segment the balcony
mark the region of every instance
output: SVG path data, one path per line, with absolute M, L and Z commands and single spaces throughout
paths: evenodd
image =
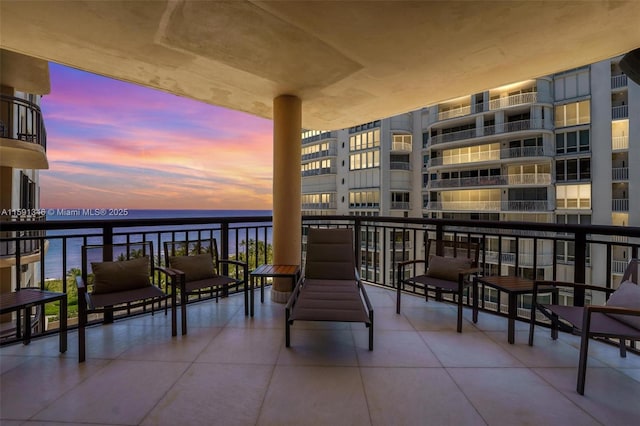
M 470 129 L 448 133 L 439 134 L 431 137 L 430 140 L 431 145 L 460 141 L 468 139 L 478 138 L 491 135 L 523 131 L 538 130 L 551 130 L 545 128 L 543 121 L 538 119 L 532 119 L 528 120 L 522 120 L 499 124 L 495 125 L 485 126 L 479 129 Z
M 42 248 L 46 252 L 48 241 L 44 240 L 45 232 L 41 230 L 32 230 L 8 232 L 3 230 L 0 233 L 0 267 L 4 267 L 27 264 L 40 261 Z M 0 216 L 0 222 L 3 226 L 8 222 L 41 222 L 45 221 L 45 214 L 21 214 L 23 215 Z
M 611 89 L 616 89 L 620 88 L 625 87 L 628 85 L 627 80 L 627 76 L 624 74 L 620 74 L 618 75 L 613 75 L 611 78 Z
M 528 93 L 517 94 L 497 99 L 494 99 L 488 102 L 476 104 L 473 107 L 470 105 L 461 106 L 438 112 L 438 121 L 459 117 L 490 110 L 495 110 L 536 103 L 539 101 L 539 96 L 537 92 L 530 92 Z M 540 99 L 540 102 L 545 102 L 550 103 L 551 99 Z
M 427 209 L 439 211 L 471 211 L 488 212 L 509 211 L 532 212 L 540 212 L 553 210 L 550 202 L 544 200 L 519 200 L 515 201 L 461 201 L 439 202 L 429 202 Z
M 614 120 L 628 118 L 628 105 L 620 105 L 618 106 L 613 106 L 612 109 L 612 120 Z
M 412 144 L 408 142 L 404 141 L 392 141 L 391 151 L 394 152 L 412 152 Z
M 484 186 L 507 185 L 513 186 L 518 185 L 547 185 L 551 184 L 551 175 L 546 173 L 539 173 L 537 174 L 514 174 L 508 175 L 486 176 L 470 177 L 450 179 L 446 179 L 432 180 L 430 186 L 431 189 L 468 187 Z
M 410 171 L 411 169 L 411 163 L 409 162 L 392 161 L 391 163 L 390 161 L 390 170 L 401 170 Z
M 625 181 L 629 179 L 629 168 L 627 167 L 619 167 L 615 168 L 612 168 L 612 180 L 615 181 Z
M 465 308 L 462 334 L 455 332 L 456 310 L 453 304 L 433 301 L 425 304 L 423 295 L 404 295 L 402 315 L 395 314 L 394 266 L 381 261 L 376 268 L 383 282 L 373 282 L 367 287 L 376 314 L 375 351 L 367 351 L 367 329 L 358 326 L 296 323 L 292 329 L 292 348 L 284 348 L 284 306 L 271 303 L 268 288 L 264 305 L 257 302 L 255 318 L 245 318 L 243 296 L 234 294 L 215 302 L 192 302 L 189 311 L 189 335 L 171 338 L 169 317 L 160 313 L 122 318 L 110 325 L 95 325 L 87 330 L 89 353 L 86 365 L 77 365 L 77 331 L 70 331 L 68 353 L 58 354 L 56 330 L 39 335 L 29 346 L 5 342 L 0 349 L 2 386 L 0 419 L 4 422 L 36 421 L 63 424 L 196 424 L 220 422 L 226 424 L 304 424 L 312 411 L 318 423 L 370 423 L 370 418 L 383 424 L 423 424 L 426 418 L 442 424 L 520 424 L 523 418 L 538 424 L 610 423 L 612 416 L 622 424 L 635 424 L 640 413 L 636 399 L 640 386 L 635 373 L 640 367 L 640 357 L 631 351 L 626 358 L 619 358 L 618 347 L 592 340 L 585 398 L 576 394 L 577 337 L 562 333 L 554 342 L 545 327 L 537 327 L 535 346 L 527 346 L 527 309 L 520 309 L 515 345 L 506 344 L 507 324 L 505 305 L 486 300 L 477 325 L 471 322 L 471 309 Z M 409 235 L 409 241 L 421 241 L 429 234 L 485 240 L 500 238 L 516 243 L 510 248 L 521 255 L 515 259 L 506 252 L 481 252 L 481 261 L 491 255 L 516 262 L 515 268 L 523 267 L 528 258 L 522 247 L 564 240 L 575 242 L 575 253 L 585 251 L 587 241 L 613 251 L 612 236 L 640 237 L 640 228 L 496 222 L 340 216 L 303 217 L 304 225 L 353 226 L 359 248 L 363 235 L 379 234 L 382 242 L 399 232 Z M 10 232 L 56 230 L 56 235 L 46 236 L 73 246 L 73 241 L 146 238 L 154 241 L 190 238 L 203 234 L 219 237 L 224 258 L 247 252 L 241 241 L 250 238 L 269 243 L 271 218 L 264 217 L 14 223 L 7 228 Z M 587 266 L 578 255 L 570 267 L 577 282 L 586 278 Z M 590 268 L 599 267 L 610 277 L 614 269 L 603 256 L 591 259 Z M 71 251 L 59 260 L 66 269 L 74 266 Z M 361 247 L 360 259 L 384 255 Z M 362 265 L 362 276 L 376 277 L 370 265 Z M 44 379 L 47 387 L 32 388 Z M 639 244 L 624 244 L 637 252 Z M 411 248 L 406 255 L 422 256 Z M 512 238 L 529 231 L 530 237 Z
M 613 136 L 612 139 L 612 150 L 628 150 L 629 148 L 629 143 L 628 136 L 624 135 L 626 136 Z
M 550 339 L 548 330 L 538 327 L 533 348 L 526 345 L 527 325 L 517 321 L 515 345 L 506 344 L 507 319 L 481 313 L 477 324 L 471 323 L 471 311 L 465 309 L 462 335 L 455 332 L 456 312 L 451 305 L 405 295 L 403 314 L 395 314 L 393 291 L 371 286 L 367 288 L 376 313 L 375 350 L 367 351 L 365 327 L 307 326 L 302 321 L 292 326 L 292 348 L 284 348 L 284 306 L 271 303 L 268 289 L 264 304 L 257 303 L 254 319 L 245 318 L 240 295 L 221 299 L 220 304 L 198 303 L 189 307 L 190 329 L 188 336 L 170 338 L 170 320 L 163 315 L 145 316 L 88 329 L 89 358 L 84 366 L 77 366 L 76 332 L 70 332 L 70 350 L 59 356 L 55 336 L 34 341 L 28 346 L 16 345 L 0 349 L 3 364 L 1 401 L 3 423 L 30 421 L 61 424 L 309 424 L 311 412 L 316 424 L 423 424 L 427 419 L 435 424 L 521 424 L 524 419 L 534 424 L 609 424 L 614 417 L 618 424 L 634 424 L 640 414 L 637 398 L 640 386 L 633 373 L 640 367 L 640 357 L 634 354 L 620 358 L 616 347 L 592 341 L 585 397 L 575 394 L 576 367 L 579 355 L 575 337 L 561 333 L 557 342 Z M 32 384 L 47 380 L 45 388 L 34 389 Z
M 48 163 L 46 153 L 46 132 L 40 109 L 37 105 L 23 99 L 5 95 L 0 95 L 0 166 L 30 169 L 48 169 Z
M 612 211 L 615 212 L 628 212 L 629 210 L 629 199 L 624 198 L 626 199 L 613 199 L 612 202 Z
M 337 156 L 337 150 L 334 146 L 332 148 L 308 154 L 305 154 L 301 156 L 301 160 L 304 161 L 320 158 L 329 157 L 333 157 Z
M 328 167 L 313 169 L 305 170 L 301 172 L 301 176 L 303 177 L 316 176 L 323 175 L 336 174 L 336 166 L 330 166 L 332 167 Z

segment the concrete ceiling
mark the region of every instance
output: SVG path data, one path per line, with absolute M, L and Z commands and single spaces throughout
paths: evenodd
M 412 110 L 448 99 L 606 59 L 640 47 L 640 1 L 387 1 L 248 1 L 26 1 L 4 0 L 0 2 L 0 45 L 4 49 L 161 90 L 272 119 L 272 99 L 280 94 L 293 94 L 303 99 L 303 127 L 313 129 L 338 129 Z

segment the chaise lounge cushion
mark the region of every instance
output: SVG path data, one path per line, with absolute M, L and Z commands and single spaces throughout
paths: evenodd
M 435 256 L 436 255 L 429 257 L 429 266 L 425 276 L 441 279 L 447 281 L 458 281 L 459 273 L 460 272 L 471 268 L 472 260 L 465 257 L 449 257 Z
M 638 285 L 629 281 L 622 282 L 618 289 L 611 294 L 607 302 L 607 306 L 617 307 L 640 310 L 640 285 Z M 640 330 L 640 316 L 609 314 L 617 320 Z
M 93 294 L 102 294 L 125 291 L 140 288 L 151 286 L 150 279 L 149 265 L 150 259 L 148 255 L 134 259 L 121 261 L 93 262 L 91 264 L 94 277 L 93 290 Z
M 170 267 L 182 271 L 185 275 L 185 281 L 189 282 L 194 281 L 198 281 L 213 278 L 216 276 L 213 265 L 211 255 L 207 253 L 202 254 L 183 256 L 173 256 L 169 257 L 169 261 Z

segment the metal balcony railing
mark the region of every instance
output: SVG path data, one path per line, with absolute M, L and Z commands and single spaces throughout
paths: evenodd
M 409 202 L 402 202 L 392 201 L 391 204 L 391 209 L 410 210 L 411 208 L 411 203 Z
M 629 178 L 629 168 L 627 167 L 620 167 L 616 168 L 612 168 L 612 180 L 617 181 L 628 180 Z
M 329 157 L 333 157 L 337 156 L 337 149 L 334 147 L 330 148 L 330 149 L 302 155 L 301 158 L 302 161 L 310 160 L 318 158 Z
M 46 217 L 44 213 L 10 215 L 0 216 L 0 258 L 4 258 L 13 256 L 17 257 L 34 254 L 40 252 L 44 241 L 45 231 L 39 230 L 6 231 L 6 224 L 13 222 L 42 222 L 46 220 Z
M 448 109 L 438 113 L 438 120 L 443 120 L 468 115 L 485 111 L 501 109 L 540 102 L 551 102 L 550 98 L 541 98 L 537 92 L 528 92 L 495 99 L 488 102 L 473 104 L 475 105 L 466 105 Z
M 317 176 L 321 175 L 336 174 L 336 169 L 335 165 L 330 167 L 322 168 L 306 170 L 302 171 L 301 174 L 302 177 Z
M 628 105 L 621 105 L 619 106 L 613 106 L 612 109 L 612 119 L 621 119 L 628 118 Z
M 628 77 L 624 74 L 618 74 L 620 75 L 615 75 L 611 77 L 611 89 L 615 89 L 625 87 L 628 85 L 627 78 Z
M 427 209 L 439 211 L 473 211 L 488 212 L 509 211 L 532 212 L 545 212 L 553 209 L 552 204 L 545 200 L 519 200 L 515 201 L 460 201 L 438 202 L 429 202 Z
M 408 142 L 393 141 L 392 144 L 391 151 L 393 151 L 412 152 L 412 144 Z
M 589 268 L 599 267 L 606 279 L 600 285 L 612 285 L 612 275 L 624 267 L 614 256 L 622 246 L 630 257 L 638 257 L 640 249 L 640 227 L 628 227 L 512 222 L 453 220 L 389 217 L 355 216 L 319 216 L 303 216 L 303 237 L 307 227 L 350 227 L 354 229 L 356 257 L 362 277 L 369 277 L 369 282 L 389 288 L 396 288 L 397 264 L 400 260 L 423 259 L 424 255 L 423 241 L 428 238 L 471 240 L 481 242 L 480 265 L 485 274 L 505 264 L 517 271 L 530 271 L 545 269 L 548 279 L 555 279 L 559 267 L 555 251 L 559 243 L 572 244 L 573 262 L 561 266 L 566 269 L 563 276 L 571 276 L 575 282 L 585 282 Z M 62 279 L 62 290 L 74 297 L 75 292 L 70 292 L 73 281 L 66 279 L 67 272 L 80 267 L 80 247 L 85 244 L 104 244 L 121 242 L 152 241 L 160 253 L 154 261 L 159 265 L 163 263 L 162 245 L 163 241 L 179 241 L 212 237 L 218 239 L 221 258 L 247 259 L 251 271 L 259 264 L 269 263 L 272 240 L 272 218 L 268 216 L 220 217 L 104 220 L 14 221 L 3 223 L 3 234 L 0 238 L 0 244 L 17 246 L 37 234 L 41 245 L 45 239 L 50 241 L 50 250 L 44 255 L 40 270 L 40 288 L 45 289 L 47 277 Z M 604 247 L 604 256 L 586 256 L 593 246 Z M 16 269 L 14 281 L 19 289 L 23 285 L 20 271 Z M 56 333 L 57 328 L 37 332 L 34 337 Z M 574 300 L 578 304 L 582 303 L 579 292 Z M 6 339 L 1 344 L 13 343 L 17 340 Z M 494 312 L 488 304 L 483 309 Z M 137 313 L 132 312 L 124 316 L 132 316 Z
M 411 169 L 411 163 L 407 162 L 390 162 L 390 169 L 393 170 L 403 170 L 410 171 Z
M 624 135 L 626 136 L 613 136 L 612 139 L 612 149 L 615 150 L 625 150 L 629 149 L 629 141 L 628 136 Z
M 628 212 L 629 210 L 629 199 L 613 199 L 612 202 L 612 211 L 617 212 Z
M 431 145 L 458 141 L 497 134 L 533 130 L 552 130 L 550 129 L 546 129 L 543 120 L 537 119 L 531 119 L 527 120 L 522 120 L 487 126 L 479 129 L 470 129 L 431 136 L 430 141 Z
M 38 105 L 23 99 L 11 96 L 0 94 L 0 137 L 33 143 L 42 146 L 46 151 L 46 131 L 41 111 Z
M 505 175 L 489 176 L 469 177 L 450 179 L 431 180 L 431 189 L 446 188 L 451 188 L 500 185 L 549 185 L 551 182 L 551 174 L 545 173 L 540 173 L 536 174 L 519 174 Z

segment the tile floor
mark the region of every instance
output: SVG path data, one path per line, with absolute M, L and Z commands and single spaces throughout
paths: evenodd
M 171 338 L 169 317 L 159 314 L 88 328 L 87 363 L 77 364 L 77 332 L 70 332 L 68 353 L 59 355 L 57 337 L 35 340 L 28 346 L 17 345 L 0 348 L 0 425 L 413 425 L 527 425 L 637 425 L 640 420 L 640 357 L 630 353 L 626 359 L 619 358 L 617 348 L 595 342 L 591 346 L 585 397 L 575 393 L 579 338 L 563 333 L 558 341 L 551 340 L 547 329 L 538 329 L 534 347 L 527 346 L 528 324 L 517 323 L 516 344 L 507 344 L 506 318 L 481 313 L 478 324 L 471 323 L 471 312 L 466 310 L 463 334 L 455 333 L 455 307 L 404 295 L 402 315 L 395 314 L 394 292 L 369 286 L 375 313 L 375 351 L 367 351 L 367 330 L 362 324 L 296 322 L 292 328 L 292 348 L 284 348 L 284 306 L 267 302 L 257 305 L 254 319 L 244 317 L 243 298 L 239 296 L 189 306 L 189 335 Z

